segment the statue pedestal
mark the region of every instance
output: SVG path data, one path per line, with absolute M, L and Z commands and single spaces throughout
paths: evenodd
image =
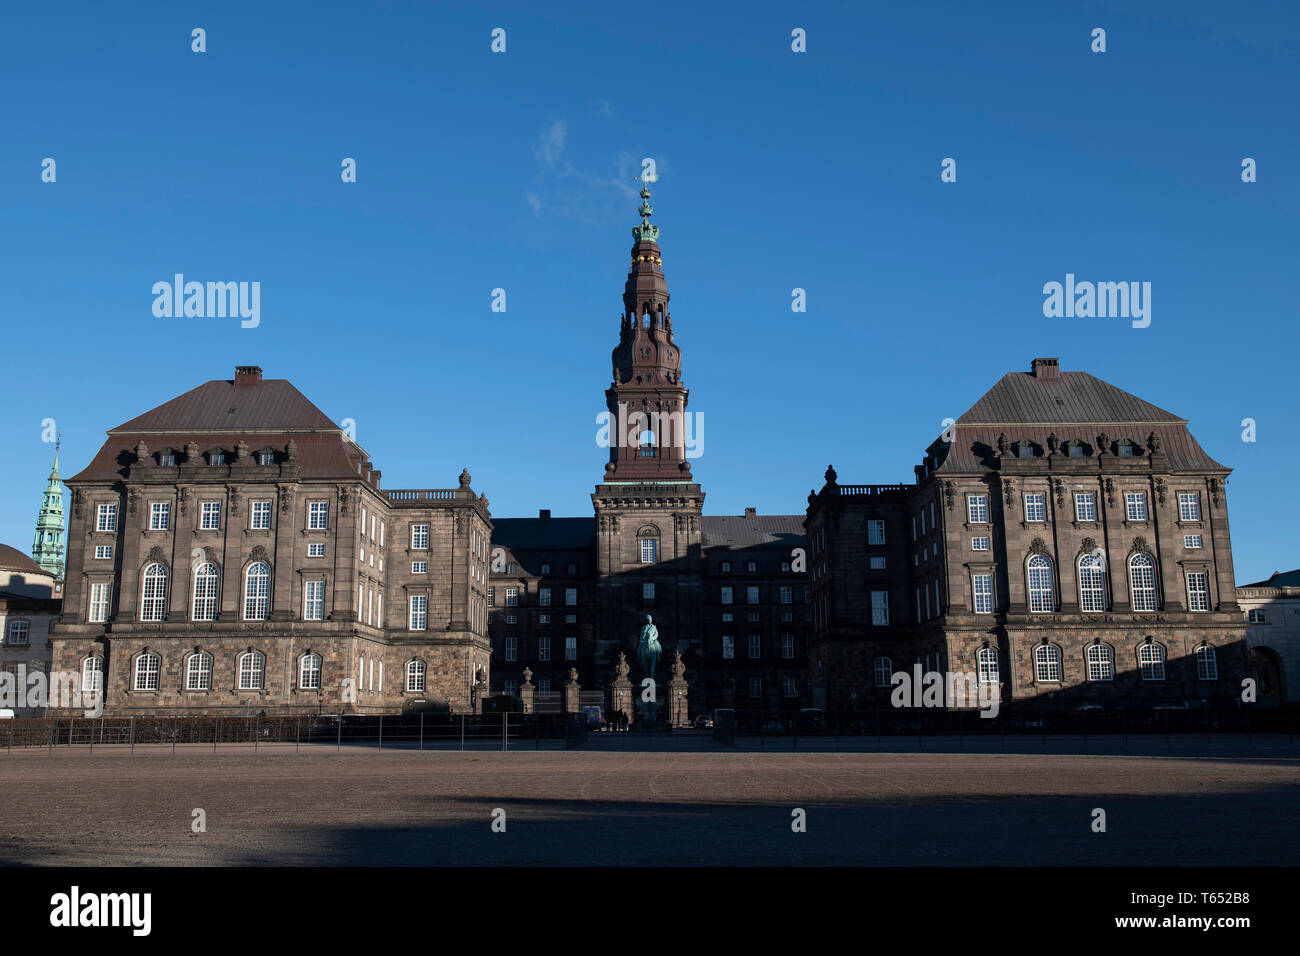
M 614 716 L 621 711 L 627 715 L 630 722 L 635 719 L 636 709 L 634 705 L 637 698 L 633 691 L 631 683 L 626 677 L 618 677 L 612 683 L 610 694 L 609 713 L 607 719 L 612 720 Z
M 667 708 L 669 725 L 675 729 L 689 728 L 688 687 L 687 682 L 682 677 L 674 677 L 669 683 Z

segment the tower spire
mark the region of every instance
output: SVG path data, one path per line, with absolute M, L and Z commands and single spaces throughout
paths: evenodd
M 64 578 L 64 535 L 65 527 L 61 478 L 59 471 L 59 454 L 61 446 L 61 433 L 56 438 L 56 446 L 54 460 L 37 520 L 32 556 L 39 566 L 60 581 Z
M 659 228 L 651 223 L 650 178 L 643 175 L 638 212 L 642 222 L 632 227 L 634 242 L 623 298 L 624 305 L 619 341 L 612 354 L 613 382 L 605 393 L 613 427 L 610 460 L 606 466 L 606 481 L 692 482 L 690 468 L 684 452 L 687 390 L 681 381 L 682 356 L 675 342 L 659 243 Z

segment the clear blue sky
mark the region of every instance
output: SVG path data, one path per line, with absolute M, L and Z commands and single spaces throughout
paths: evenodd
M 81 469 L 113 426 L 241 363 L 292 381 L 336 421 L 351 417 L 389 487 L 449 487 L 466 466 L 497 516 L 586 515 L 607 454 L 594 442 L 617 331 L 640 158 L 655 157 L 660 175 L 654 202 L 691 409 L 705 413 L 705 455 L 693 465 L 712 513 L 799 512 L 830 461 L 846 483 L 905 482 L 945 416 L 959 416 L 1003 373 L 1050 354 L 1184 416 L 1209 454 L 1235 469 L 1228 494 L 1238 582 L 1298 566 L 1296 498 L 1283 485 L 1300 467 L 1294 436 L 1300 73 L 1300 4 L 1278 3 L 925 3 L 570 4 L 322 3 L 9 3 L 0 8 L 0 75 L 5 93 L 0 179 L 7 466 L 0 473 L 0 540 L 28 550 L 50 458 L 40 421 L 53 417 L 64 434 L 64 474 Z M 179 271 L 191 279 L 260 281 L 261 326 L 243 330 L 235 319 L 155 319 L 151 286 Z M 1041 286 L 1070 272 L 1082 279 L 1152 282 L 1152 323 L 1043 317 Z M 1241 158 L 1256 158 L 1259 182 L 1241 183 Z M 340 182 L 342 158 L 357 159 L 358 183 Z M 942 158 L 957 159 L 958 182 L 940 183 Z M 191 28 L 207 30 L 207 53 L 191 53 Z M 791 313 L 792 288 L 807 289 L 807 313 Z M 492 28 L 506 29 L 507 53 L 489 51 Z M 1107 30 L 1107 53 L 1090 52 L 1092 28 Z M 57 160 L 57 183 L 39 181 L 44 157 Z M 507 313 L 490 311 L 493 288 L 507 289 Z M 793 28 L 806 29 L 808 53 L 790 51 Z M 1258 442 L 1242 442 L 1242 418 L 1257 419 Z

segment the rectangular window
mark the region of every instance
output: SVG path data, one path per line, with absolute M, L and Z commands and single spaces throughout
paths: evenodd
M 786 634 L 781 637 L 782 655 L 783 659 L 793 659 L 794 655 L 794 635 Z
M 95 547 L 95 559 L 112 559 L 113 555 L 113 546 L 109 545 L 101 545 Z
M 309 502 L 308 525 L 308 530 L 326 530 L 328 526 L 328 501 L 320 500 Z
M 429 524 L 416 524 L 411 527 L 412 542 L 411 546 L 413 550 L 427 550 L 429 546 Z
M 1093 522 L 1097 520 L 1097 497 L 1095 493 L 1074 493 L 1076 516 L 1076 521 L 1083 522 Z
M 989 573 L 975 573 L 973 579 L 974 613 L 990 614 L 994 612 L 993 583 L 993 575 Z
M 1025 517 L 1026 522 L 1046 522 L 1046 512 L 1045 495 L 1041 493 L 1028 493 L 1024 495 Z
M 566 606 L 576 606 L 577 602 L 577 588 L 565 588 L 565 602 Z
M 1184 541 L 1185 547 L 1189 549 L 1199 549 L 1203 547 L 1203 537 L 1198 533 L 1193 535 L 1184 535 Z
M 868 531 L 868 545 L 885 545 L 885 521 L 872 519 L 867 521 Z
M 427 617 L 428 599 L 427 595 L 412 595 L 410 598 L 408 628 L 413 631 L 422 631 L 427 629 Z
M 491 607 L 495 606 L 495 587 L 488 587 L 488 606 Z
M 538 602 L 539 606 L 551 606 L 551 587 L 540 587 L 538 593 Z
M 734 659 L 734 636 L 730 635 L 722 635 L 722 655 L 723 659 Z
M 506 587 L 505 607 L 514 607 L 518 606 L 518 601 L 519 589 L 516 587 Z
M 413 561 L 411 567 L 411 572 L 415 574 L 427 574 L 427 561 Z
M 968 522 L 972 524 L 981 523 L 989 523 L 988 494 L 967 495 L 968 513 Z
M 871 570 L 884 570 L 887 566 L 886 558 L 883 556 L 871 556 L 869 559 L 869 565 Z
M 749 659 L 759 659 L 761 655 L 761 638 L 757 635 L 749 635 L 748 640 L 748 655 Z
M 784 696 L 789 697 L 797 697 L 797 687 L 796 678 L 791 676 L 787 676 L 782 678 Z
M 88 621 L 95 623 L 102 623 L 107 621 L 107 617 L 112 587 L 112 583 L 98 583 L 91 584 Z
M 264 500 L 250 502 L 250 529 L 255 530 L 268 530 L 271 526 L 271 502 Z
M 201 502 L 200 530 L 218 530 L 220 526 L 221 503 L 218 501 Z
M 1184 521 L 1201 521 L 1201 512 L 1198 493 L 1192 492 L 1190 493 L 1179 493 L 1178 497 L 1179 509 L 1179 520 Z
M 304 588 L 304 620 L 313 621 L 323 620 L 325 581 L 305 581 Z
M 325 557 L 325 544 L 320 542 L 308 544 L 307 557 Z
M 112 532 L 116 530 L 117 504 L 99 504 L 97 508 L 96 530 L 100 532 Z
M 720 603 L 724 605 L 731 605 L 733 602 L 733 588 L 730 586 L 722 586 L 720 589 Z
M 551 615 L 547 614 L 539 614 L 539 624 L 551 624 Z
M 762 682 L 761 678 L 751 678 L 749 681 L 749 696 L 752 698 L 760 698 L 762 695 Z
M 1267 623 L 1267 615 L 1263 610 L 1257 609 L 1252 609 L 1248 611 L 1248 623 L 1255 624 L 1263 624 Z
M 543 636 L 539 638 L 539 660 L 545 662 L 551 661 L 551 638 L 548 636 Z
M 780 586 L 779 593 L 780 603 L 784 605 L 789 605 L 793 603 L 793 588 L 790 586 Z
M 755 604 L 759 603 L 759 587 L 755 586 L 747 586 L 747 604 Z
M 1127 521 L 1144 521 L 1148 519 L 1146 494 L 1143 492 L 1125 493 L 1126 517 Z
M 1207 572 L 1189 572 L 1187 576 L 1188 598 L 1188 607 L 1190 611 L 1210 611 L 1208 576 Z
M 577 656 L 577 638 L 571 636 L 565 638 L 565 660 L 570 661 L 576 660 Z
M 887 626 L 889 622 L 889 611 L 888 592 L 881 590 L 872 590 L 871 595 L 872 626 Z
M 640 540 L 640 559 L 642 563 L 654 563 L 657 559 L 657 539 L 646 538 Z
M 517 638 L 508 636 L 505 640 L 505 658 L 508 662 L 517 660 Z
M 991 538 L 988 536 L 973 536 L 971 540 L 971 546 L 973 551 L 989 551 L 991 548 Z
M 169 529 L 170 519 L 170 502 L 150 502 L 150 509 L 149 530 L 154 531 L 163 531 Z
M 567 614 L 565 617 L 565 624 L 573 624 L 577 623 L 577 616 L 574 614 Z
M 655 582 L 643 582 L 643 593 L 642 595 L 643 603 L 653 603 L 655 598 Z

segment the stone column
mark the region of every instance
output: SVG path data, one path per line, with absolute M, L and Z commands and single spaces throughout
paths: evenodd
M 680 652 L 676 652 L 672 670 L 673 675 L 668 685 L 669 698 L 668 705 L 668 719 L 670 727 L 678 729 L 689 727 L 688 690 L 688 685 L 684 678 L 684 665 Z
M 611 686 L 609 711 L 611 718 L 621 711 L 627 715 L 629 724 L 635 719 L 635 699 L 631 683 L 628 678 L 629 667 L 624 652 L 620 652 L 616 669 L 616 677 Z
M 580 711 L 579 700 L 580 686 L 578 682 L 578 675 L 575 668 L 571 668 L 569 672 L 568 679 L 565 688 L 565 712 L 568 714 L 575 714 Z
M 525 667 L 523 673 L 523 681 L 519 689 L 519 693 L 522 703 L 524 714 L 530 714 L 534 713 L 534 695 L 535 687 L 531 681 L 532 673 L 531 669 Z

